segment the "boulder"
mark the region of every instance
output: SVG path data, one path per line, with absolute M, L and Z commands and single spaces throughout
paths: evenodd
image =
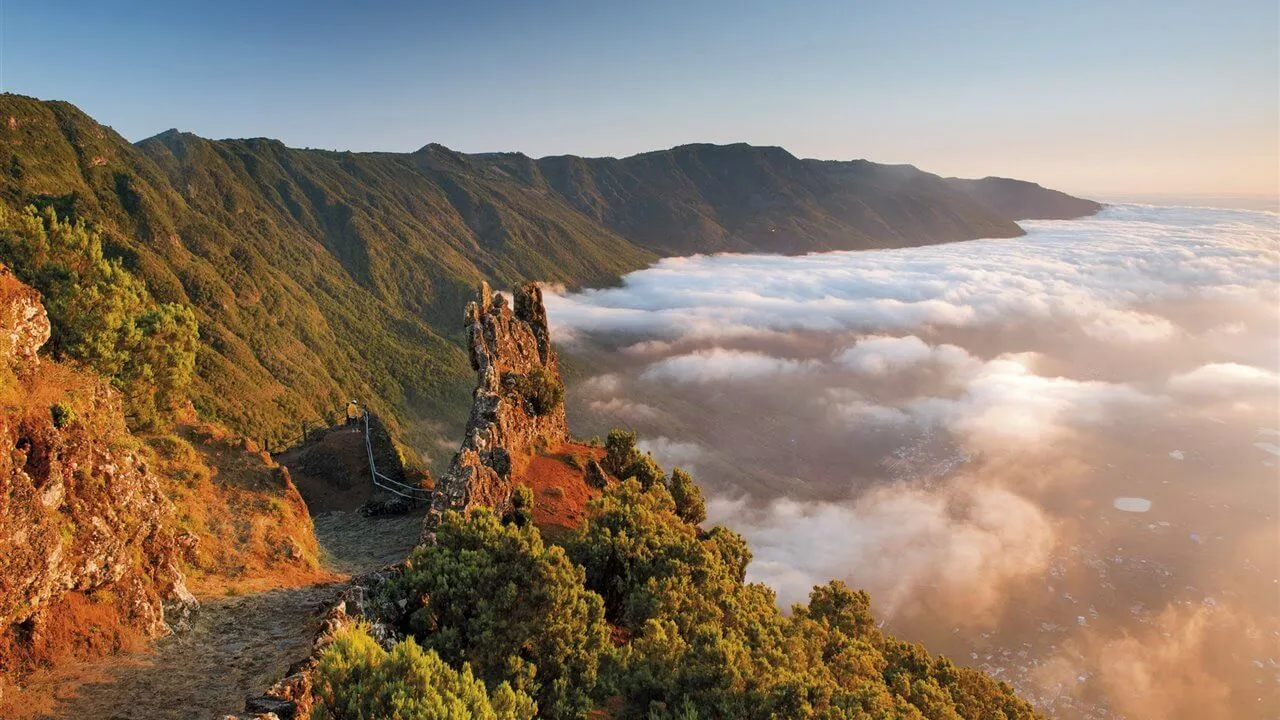
M 588 486 L 598 489 L 604 489 L 608 483 L 608 477 L 599 462 L 594 459 L 590 459 L 586 465 L 585 474 L 585 481 Z

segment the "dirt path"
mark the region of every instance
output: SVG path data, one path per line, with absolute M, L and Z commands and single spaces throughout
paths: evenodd
M 202 608 L 189 632 L 162 639 L 147 651 L 74 666 L 40 681 L 55 699 L 54 711 L 39 718 L 72 720 L 204 720 L 242 711 L 245 698 L 258 695 L 284 674 L 289 666 L 306 655 L 316 628 L 317 614 L 342 591 L 344 583 L 280 589 L 247 596 L 202 599 Z M 315 517 L 316 532 L 330 569 L 345 574 L 359 574 L 401 560 L 417 542 L 421 515 L 369 518 L 354 513 L 334 512 Z

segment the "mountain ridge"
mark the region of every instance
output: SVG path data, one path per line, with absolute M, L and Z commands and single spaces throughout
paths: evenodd
M 353 397 L 371 406 L 406 443 L 428 456 L 463 425 L 470 374 L 456 320 L 473 288 L 484 281 L 505 288 L 533 279 L 576 287 L 607 285 L 665 255 L 717 252 L 802 252 L 881 248 L 1023 234 L 1013 217 L 1023 209 L 1089 215 L 1099 205 L 1030 188 L 994 194 L 988 181 L 955 182 L 908 167 L 857 161 L 805 161 L 776 146 L 690 144 L 618 159 L 557 156 L 536 159 L 517 153 L 468 155 L 431 142 L 411 154 L 298 149 L 268 138 L 213 140 L 171 129 L 133 144 L 68 103 L 0 94 L 0 200 L 12 206 L 42 205 L 101 229 L 105 250 L 142 278 L 156 300 L 191 306 L 202 333 L 192 399 L 199 414 L 273 445 L 289 441 L 300 422 L 317 420 Z

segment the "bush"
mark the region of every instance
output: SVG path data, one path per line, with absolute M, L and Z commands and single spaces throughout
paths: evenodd
M 510 499 L 510 507 L 503 518 L 503 522 L 514 524 L 519 527 L 523 527 L 532 523 L 532 512 L 535 500 L 533 492 L 529 487 L 521 485 L 514 488 Z
M 619 428 L 613 428 L 608 434 L 604 444 L 606 455 L 603 462 L 605 468 L 616 477 L 625 480 L 628 476 L 623 472 L 642 456 L 636 446 L 637 440 L 637 433 Z
M 76 418 L 76 414 L 73 408 L 67 402 L 58 402 L 50 407 L 51 420 L 55 428 L 61 429 L 73 423 Z
M 52 328 L 49 350 L 57 357 L 81 362 L 110 379 L 123 394 L 132 427 L 150 427 L 169 417 L 182 400 L 194 374 L 198 332 L 195 314 L 188 306 L 154 301 L 144 284 L 118 261 L 104 257 L 101 236 L 80 222 L 72 223 L 60 219 L 51 207 L 39 213 L 32 206 L 20 213 L 0 206 L 0 260 L 9 265 L 17 277 L 41 291 Z
M 371 720 L 375 718 L 395 718 L 399 720 L 529 720 L 535 716 L 536 704 L 528 696 L 513 690 L 508 683 L 501 683 L 490 693 L 482 681 L 474 677 L 469 666 L 464 664 L 460 671 L 451 668 L 434 651 L 425 651 L 411 638 L 399 643 L 388 654 L 361 626 L 339 632 L 320 655 L 314 682 L 316 703 L 312 715 L 313 720 Z
M 706 520 L 706 513 L 705 502 L 700 490 L 689 473 L 680 468 L 675 468 L 672 473 L 667 485 L 669 491 L 675 504 L 676 514 L 687 523 L 698 525 Z
M 418 547 L 410 557 L 404 575 L 391 588 L 392 596 L 409 602 L 405 628 L 454 666 L 467 662 L 491 687 L 505 681 L 536 699 L 541 718 L 582 718 L 592 709 L 601 659 L 611 649 L 600 597 L 585 589 L 583 569 L 572 564 L 561 548 L 544 545 L 536 527 L 501 524 L 491 513 L 479 509 L 467 517 L 448 512 L 437 531 L 435 544 Z
M 931 656 L 919 646 L 885 637 L 874 625 L 868 595 L 835 582 L 814 588 L 808 606 L 796 606 L 791 617 L 783 616 L 769 587 L 743 582 L 750 552 L 743 537 L 719 526 L 704 534 L 677 513 L 677 504 L 667 486 L 642 487 L 636 480 L 613 486 L 591 504 L 587 522 L 567 544 L 570 556 L 585 567 L 588 587 L 603 595 L 610 620 L 627 629 L 632 639 L 621 651 L 608 680 L 620 699 L 614 717 L 622 719 L 719 717 L 753 719 L 816 717 L 835 719 L 876 717 L 1025 719 L 1036 717 L 1029 705 L 986 675 Z M 673 471 L 673 487 L 692 486 L 688 473 Z
M 508 373 L 503 376 L 503 384 L 517 398 L 528 413 L 535 416 L 548 415 L 563 403 L 564 387 L 561 381 L 553 375 L 538 367 L 527 374 Z
M 637 436 L 635 432 L 616 428 L 611 430 L 605 442 L 606 455 L 604 462 L 605 468 L 616 477 L 623 480 L 634 478 L 646 489 L 666 482 L 665 473 L 651 456 L 640 451 L 637 446 Z

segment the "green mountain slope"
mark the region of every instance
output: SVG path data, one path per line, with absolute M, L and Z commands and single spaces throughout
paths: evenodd
M 403 155 L 295 151 L 271 140 L 211 141 L 170 131 L 135 146 L 66 103 L 49 103 L 8 95 L 0 97 L 8 157 L 0 191 L 10 204 L 46 204 L 102 227 L 111 253 L 123 257 L 162 301 L 188 303 L 196 309 L 202 339 L 192 400 L 203 415 L 276 443 L 297 435 L 299 422 L 320 418 L 353 396 L 392 418 L 411 443 L 424 448 L 440 430 L 435 423 L 460 424 L 466 407 L 470 372 L 455 330 L 464 299 L 483 278 L 508 285 L 530 276 L 574 285 L 607 282 L 654 259 L 652 255 L 567 209 L 541 201 L 522 188 L 485 183 L 433 169 L 438 153 Z
M 370 404 L 408 444 L 423 449 L 461 425 L 470 377 L 457 328 L 462 306 L 481 279 L 504 287 L 529 278 L 575 286 L 606 284 L 662 255 L 725 250 L 783 252 L 901 246 L 1022 233 L 1012 218 L 1050 191 L 987 196 L 907 166 L 801 160 L 776 147 L 692 145 L 622 159 L 557 157 L 535 160 L 519 154 L 464 155 L 434 144 L 413 153 L 357 153 L 294 149 L 268 139 L 214 141 L 171 130 L 133 145 L 71 105 L 0 94 L 0 197 L 6 204 L 52 206 L 63 216 L 87 221 L 102 231 L 107 251 L 144 279 L 156 301 L 188 304 L 196 310 L 201 336 L 192 400 L 202 415 L 274 445 L 297 435 L 299 423 L 317 419 L 352 397 Z

